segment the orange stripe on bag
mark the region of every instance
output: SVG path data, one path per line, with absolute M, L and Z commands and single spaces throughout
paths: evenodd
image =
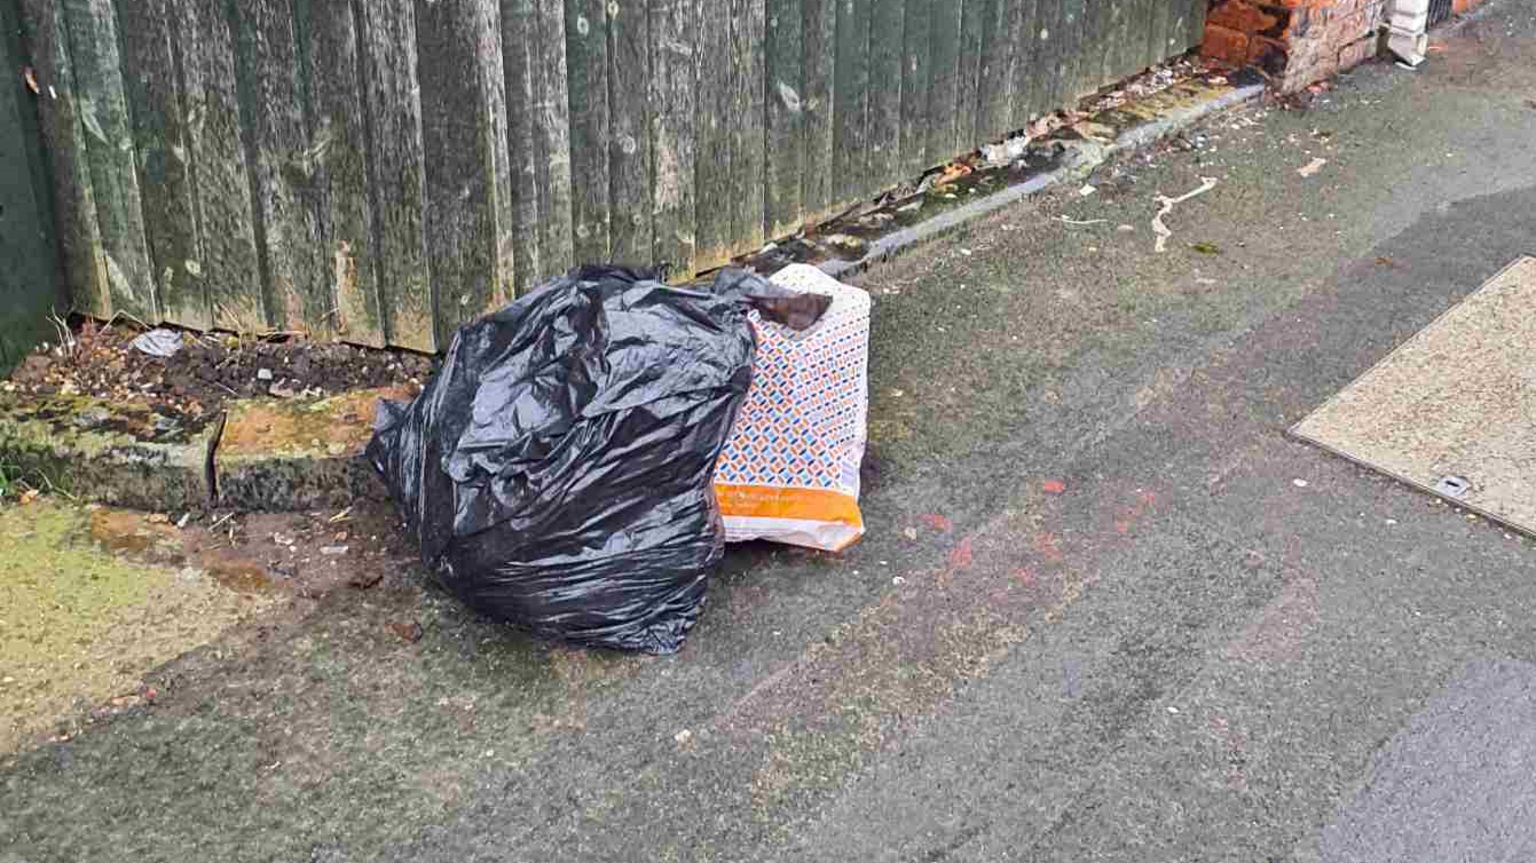
M 848 525 L 858 529 L 863 529 L 862 517 L 856 499 L 842 493 L 820 489 L 790 488 L 720 484 L 714 486 L 723 517 L 746 517 L 795 519 Z

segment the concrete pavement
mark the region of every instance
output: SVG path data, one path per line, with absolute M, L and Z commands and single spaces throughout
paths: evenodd
M 1536 708 L 1536 561 L 1527 541 L 1285 437 L 1289 425 L 1536 241 L 1536 14 L 1527 3 L 1494 0 L 1414 73 L 1378 63 L 1349 75 L 1307 107 L 1223 116 L 1167 147 L 1099 171 L 1092 197 L 1070 191 L 1018 205 L 863 278 L 875 301 L 867 541 L 839 558 L 754 546 L 731 554 L 687 650 L 673 658 L 626 657 L 542 647 L 474 619 L 418 576 L 393 590 L 338 593 L 300 621 L 229 635 L 153 672 L 160 698 L 71 740 L 20 753 L 0 767 L 0 861 L 91 860 L 1363 860 L 1520 859 L 1535 839 L 1536 758 L 1521 727 Z M 1153 252 L 1155 195 L 1182 195 L 1209 176 L 1218 186 L 1173 210 L 1168 253 Z M 425 637 L 405 643 L 385 624 L 419 619 Z M 1422 840 L 1383 847 L 1410 824 Z M 1328 161 L 1314 177 L 1296 171 L 1319 157 Z

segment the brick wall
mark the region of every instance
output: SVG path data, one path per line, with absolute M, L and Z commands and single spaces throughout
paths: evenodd
M 1379 30 L 1383 22 L 1387 0 L 1276 0 L 1271 4 L 1252 0 L 1213 0 L 1207 21 L 1202 54 L 1237 65 L 1254 65 L 1265 71 L 1283 92 L 1293 91 L 1364 61 L 1376 54 Z

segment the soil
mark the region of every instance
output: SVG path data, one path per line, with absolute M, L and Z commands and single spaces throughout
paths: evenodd
M 61 344 L 46 344 L 25 358 L 11 375 L 7 389 L 34 394 L 81 394 L 114 402 L 137 401 L 163 413 L 184 418 L 192 425 L 217 415 L 229 400 L 265 396 L 324 396 L 355 389 L 423 384 L 435 369 L 435 359 L 415 353 L 292 339 L 253 339 L 224 334 L 180 333 L 181 348 L 167 359 L 143 353 L 130 345 L 143 329 L 122 323 L 101 324 L 87 320 L 74 329 Z

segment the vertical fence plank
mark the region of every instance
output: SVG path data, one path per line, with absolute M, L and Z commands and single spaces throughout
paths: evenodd
M 182 262 L 182 269 L 203 283 L 214 327 L 242 332 L 260 331 L 267 326 L 257 246 L 251 185 L 242 138 L 235 54 L 235 35 L 222 0 L 175 0 L 173 13 L 179 25 L 175 38 L 186 129 L 187 152 L 199 257 Z
M 1008 0 L 983 0 L 982 36 L 978 96 L 976 141 L 989 142 L 1002 137 L 1008 130 L 1011 119 L 1008 109 L 1011 83 L 1009 79 L 1014 47 L 1010 39 L 1010 22 L 1013 3 Z
M 699 36 L 700 0 L 652 0 L 650 10 L 651 65 L 649 100 L 651 107 L 651 140 L 654 169 L 651 208 L 653 239 L 652 261 L 668 265 L 673 276 L 685 278 L 695 272 L 695 162 L 697 107 L 697 59 L 700 54 Z
M 1039 52 L 1037 6 L 1050 0 L 1016 0 L 1013 11 L 1014 22 L 1012 28 L 1014 45 L 1010 73 L 1011 129 L 1024 129 L 1040 110 L 1031 87 Z
M 646 0 L 610 0 L 608 11 L 610 122 L 609 144 L 611 260 L 628 265 L 647 266 L 652 262 L 651 175 L 651 142 L 648 118 L 649 57 L 650 45 Z
M 869 159 L 867 179 L 863 191 L 864 198 L 875 195 L 904 179 L 901 169 L 902 70 L 903 58 L 904 0 L 873 0 L 870 33 L 870 74 L 868 114 L 868 135 Z
M 901 77 L 901 131 L 900 172 L 906 178 L 915 177 L 929 167 L 927 155 L 927 118 L 930 70 L 931 66 L 929 32 L 933 0 L 907 0 L 904 7 L 903 50 Z
M 796 229 L 801 215 L 801 174 L 805 140 L 804 127 L 805 111 L 803 10 L 801 0 L 770 0 L 767 13 L 766 38 L 767 70 L 767 172 L 765 187 L 768 232 L 770 236 L 779 237 Z
M 85 159 L 90 174 L 107 284 L 114 312 L 124 312 L 147 322 L 158 321 L 158 305 L 146 239 L 130 123 L 125 100 L 115 12 L 109 0 L 64 0 L 63 9 L 79 118 L 85 130 Z
M 834 105 L 837 0 L 802 0 L 804 89 L 801 94 L 804 135 L 801 189 L 802 209 L 807 219 L 814 221 L 826 216 L 833 205 L 833 175 Z
M 963 0 L 932 0 L 929 32 L 931 67 L 929 82 L 927 161 L 935 164 L 947 161 L 957 154 L 955 146 L 958 97 L 959 53 Z
M 730 31 L 733 68 L 730 128 L 732 175 L 736 188 L 733 204 L 731 253 L 754 250 L 764 243 L 765 205 L 764 191 L 766 161 L 764 128 L 765 116 L 765 0 L 733 0 L 734 11 Z
M 428 352 L 438 347 L 433 320 L 434 303 L 425 243 L 426 182 L 413 0 L 352 0 L 358 30 L 360 71 L 365 108 L 365 129 L 369 146 L 368 166 L 376 263 L 377 288 L 383 305 L 385 332 L 391 344 Z
M 733 187 L 732 158 L 729 123 L 732 109 L 734 67 L 729 39 L 731 4 L 722 0 L 702 0 L 698 44 L 695 184 L 696 188 L 696 269 L 707 269 L 725 263 L 731 256 L 733 223 L 737 190 Z
M 105 319 L 113 313 L 100 255 L 100 235 L 95 213 L 94 195 L 86 162 L 84 132 L 74 91 L 67 39 L 59 0 L 21 0 L 21 16 L 38 86 L 39 127 L 47 150 L 53 190 L 53 208 L 65 278 L 74 310 Z
M 427 179 L 425 234 L 435 305 L 435 328 L 439 342 L 446 342 L 455 326 L 476 317 L 514 293 L 511 247 L 511 200 L 503 90 L 505 83 L 500 47 L 500 30 L 496 0 L 465 0 L 456 4 L 418 0 L 415 10 L 422 114 L 422 137 Z
M 515 290 L 522 294 L 544 274 L 539 244 L 539 217 L 540 205 L 536 163 L 539 157 L 535 134 L 536 123 L 535 82 L 538 62 L 538 34 L 534 0 L 501 0 L 501 39 L 505 80 L 508 150 L 512 217 L 513 277 Z
M 23 47 L 23 29 L 16 4 L 0 2 L 0 69 L 11 70 L 0 83 L 0 260 L 6 263 L 0 270 L 0 375 L 5 375 L 40 340 L 52 331 L 47 316 L 66 312 L 48 203 L 50 195 L 35 106 L 48 96 L 44 93 L 33 93 L 18 71 L 31 63 Z
M 1044 114 L 1056 111 L 1062 107 L 1058 95 L 1061 88 L 1058 72 L 1062 58 L 1060 25 L 1061 13 L 1059 0 L 1039 0 L 1036 11 L 1035 32 L 1036 45 L 1030 83 L 1031 102 L 1039 113 Z
M 385 342 L 383 309 L 379 290 L 373 220 L 369 197 L 369 159 L 357 23 L 350 3 L 327 0 L 294 0 L 300 49 L 300 76 L 306 91 L 306 126 L 310 130 L 309 145 L 298 165 L 309 177 L 306 199 L 313 211 L 320 245 L 317 251 L 324 276 L 322 296 L 333 298 L 334 310 L 327 322 L 341 339 L 381 347 Z
M 1145 65 L 1149 66 L 1158 63 L 1170 55 L 1167 49 L 1167 33 L 1170 16 L 1170 0 L 1150 0 L 1151 6 L 1148 20 Z
M 1084 92 L 1079 86 L 1079 68 L 1084 47 L 1086 0 L 1057 0 L 1061 6 L 1061 16 L 1058 23 L 1060 32 L 1058 70 L 1058 93 L 1062 108 L 1074 105 Z
M 955 138 L 951 149 L 954 154 L 967 153 L 977 148 L 976 115 L 980 78 L 982 31 L 986 0 L 966 0 L 962 11 L 956 93 L 956 109 Z
M 237 53 L 247 158 L 259 220 L 257 230 L 265 284 L 267 324 L 275 328 L 299 332 L 312 328 L 317 336 L 330 334 L 328 312 L 335 306 L 324 277 L 325 261 L 317 252 L 320 245 L 318 224 L 306 198 L 312 173 L 292 9 L 288 0 L 241 0 L 228 4 L 237 32 Z
M 125 94 L 131 120 L 151 270 L 159 298 L 160 316 L 165 320 L 190 327 L 206 328 L 212 324 L 211 309 L 202 279 L 187 269 L 187 262 L 200 260 L 189 157 L 189 144 L 177 69 L 179 15 L 170 0 L 142 0 L 120 5 L 118 22 L 121 35 Z
M 835 204 L 844 205 L 861 198 L 868 161 L 869 43 L 871 0 L 839 0 L 837 21 L 833 118 L 834 122 L 833 193 Z
M 570 116 L 570 145 L 573 179 L 573 206 L 574 251 L 577 263 L 598 263 L 608 261 L 611 251 L 609 225 L 609 123 L 606 3 L 602 0 L 567 0 L 566 35 Z
M 1192 0 L 1185 8 L 1189 9 L 1186 25 L 1184 48 L 1192 47 L 1200 44 L 1203 38 L 1206 17 L 1209 6 L 1205 0 Z
M 575 259 L 574 215 L 569 92 L 565 6 L 563 0 L 535 0 L 535 13 L 538 32 L 536 74 L 533 84 L 535 105 L 534 139 L 538 154 L 535 164 L 535 182 L 539 191 L 539 247 L 543 275 L 554 275 L 572 266 Z

